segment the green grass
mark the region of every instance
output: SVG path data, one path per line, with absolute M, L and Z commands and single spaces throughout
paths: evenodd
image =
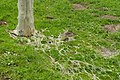
M 99 16 L 107 14 L 116 16 L 120 17 L 120 1 L 118 0 L 35 0 L 34 7 L 35 26 L 38 31 L 42 29 L 46 29 L 48 30 L 43 33 L 47 36 L 51 36 L 51 35 L 55 36 L 55 37 L 64 32 L 64 30 L 69 30 L 75 33 L 75 40 L 73 41 L 68 42 L 64 42 L 63 45 L 59 46 L 59 49 L 65 48 L 61 51 L 61 55 L 58 50 L 56 50 L 54 46 L 49 50 L 46 50 L 46 52 L 44 52 L 40 49 L 41 50 L 36 50 L 34 46 L 31 46 L 24 43 L 22 45 L 20 40 L 11 38 L 9 34 L 5 31 L 8 30 L 12 30 L 16 27 L 17 23 L 17 17 L 18 13 L 17 6 L 17 0 L 0 0 L 0 20 L 5 20 L 8 24 L 9 25 L 5 26 L 0 25 L 0 80 L 5 80 L 5 78 L 10 78 L 10 80 L 119 80 L 120 78 L 120 54 L 119 56 L 120 50 L 120 31 L 114 32 L 115 33 L 108 32 L 103 29 L 103 25 L 112 24 L 119 24 L 120 20 L 111 20 L 99 18 Z M 106 49 L 117 51 L 117 55 L 104 57 L 101 53 L 100 50 L 103 48 L 108 48 Z M 72 6 L 73 3 L 78 3 L 85 4 L 88 8 L 84 10 L 74 10 Z M 98 9 L 103 7 L 106 7 L 110 9 L 107 11 L 104 11 Z M 51 20 L 47 19 L 46 19 L 46 16 L 52 16 L 55 18 Z M 96 16 L 90 15 L 94 12 Z M 77 54 L 73 53 L 77 52 Z M 56 61 L 52 61 L 52 60 L 52 59 Z

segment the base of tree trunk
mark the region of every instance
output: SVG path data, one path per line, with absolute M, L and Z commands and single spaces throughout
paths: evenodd
M 16 30 L 9 31 L 9 33 L 17 37 L 17 36 L 24 37 L 30 37 L 36 34 L 37 31 L 35 29 L 27 31 L 24 31 L 20 30 L 22 31 L 18 30 L 14 29 Z
M 18 0 L 18 24 L 16 28 L 15 27 L 15 31 L 14 29 L 11 33 L 17 36 L 28 37 L 32 36 L 32 34 L 33 36 L 35 32 L 34 21 L 33 6 L 33 1 L 35 0 Z

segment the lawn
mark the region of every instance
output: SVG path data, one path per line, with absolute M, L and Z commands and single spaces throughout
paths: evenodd
M 29 38 L 21 37 L 11 37 L 8 30 L 14 30 L 17 25 L 17 19 L 18 13 L 17 4 L 17 0 L 0 0 L 0 80 L 119 80 L 120 78 L 120 0 L 34 0 L 34 9 L 35 27 L 38 32 L 36 36 L 28 37 Z M 3 23 L 6 21 L 7 25 Z

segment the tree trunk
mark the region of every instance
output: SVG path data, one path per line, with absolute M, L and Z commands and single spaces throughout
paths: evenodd
M 26 36 L 24 37 L 32 36 L 34 34 L 35 30 L 34 23 L 33 8 L 33 0 L 18 0 L 18 24 L 16 28 L 13 32 L 15 34 L 19 36 Z

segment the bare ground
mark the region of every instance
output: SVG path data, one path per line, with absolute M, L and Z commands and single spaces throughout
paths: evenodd
M 88 8 L 84 5 L 80 4 L 73 4 L 73 9 L 78 10 L 84 10 Z
M 101 48 L 96 50 L 96 52 L 98 52 L 102 55 L 106 57 L 109 57 L 114 56 L 118 54 L 118 51 L 116 50 L 112 50 L 108 48 L 104 47 Z
M 7 25 L 7 22 L 5 21 L 0 21 L 0 26 L 3 25 Z
M 120 24 L 115 25 L 111 24 L 109 25 L 105 25 L 104 28 L 106 31 L 111 32 L 116 32 L 120 30 Z
M 102 15 L 101 18 L 106 19 L 114 20 L 118 20 L 119 18 L 119 17 L 111 15 Z
M 98 10 L 103 11 L 108 11 L 110 9 L 107 7 L 100 7 L 102 8 L 98 8 Z

